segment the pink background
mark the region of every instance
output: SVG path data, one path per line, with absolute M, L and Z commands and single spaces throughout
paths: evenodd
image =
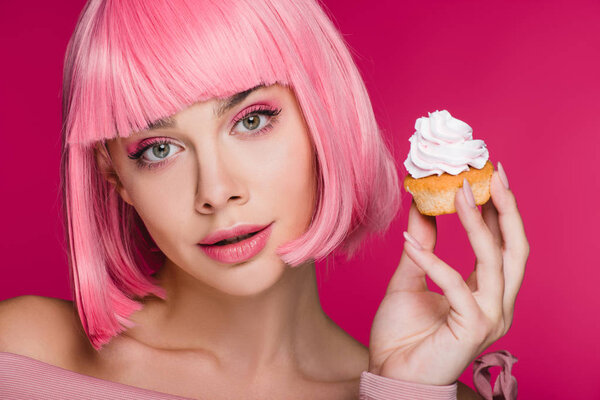
M 475 137 L 486 140 L 493 162 L 500 160 L 504 165 L 524 219 L 532 250 L 510 332 L 487 350 L 507 349 L 520 359 L 513 371 L 519 382 L 520 399 L 600 398 L 599 296 L 600 271 L 591 256 L 597 240 L 597 214 L 600 106 L 600 2 L 535 1 L 503 2 L 414 0 L 409 2 L 329 0 L 325 2 L 353 50 L 368 87 L 379 122 L 393 146 L 400 167 L 404 160 L 416 118 L 436 109 L 444 109 L 473 126 Z M 67 265 L 60 222 L 58 189 L 61 68 L 66 45 L 84 1 L 63 2 L 2 0 L 0 7 L 0 130 L 3 140 L 0 174 L 3 216 L 0 233 L 3 260 L 0 267 L 0 300 L 24 294 L 33 294 L 70 299 Z M 341 257 L 330 262 L 331 271 L 326 276 L 320 263 L 319 281 L 324 309 L 336 322 L 367 346 L 370 324 L 399 258 L 407 215 L 401 211 L 385 238 L 371 241 L 369 248 L 348 264 Z M 436 254 L 467 276 L 475 260 L 456 215 L 438 218 L 440 240 Z M 472 386 L 470 367 L 460 380 Z M 404 195 L 404 208 L 408 207 L 410 198 Z

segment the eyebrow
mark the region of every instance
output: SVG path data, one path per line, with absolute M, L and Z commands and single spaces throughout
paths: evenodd
M 224 99 L 220 99 L 213 111 L 213 114 L 218 118 L 222 117 L 225 113 L 240 103 L 253 92 L 266 86 L 263 84 L 258 85 L 244 91 L 236 93 L 231 96 Z M 157 129 L 172 128 L 177 128 L 177 123 L 173 117 L 167 117 L 151 122 L 145 130 L 150 131 Z

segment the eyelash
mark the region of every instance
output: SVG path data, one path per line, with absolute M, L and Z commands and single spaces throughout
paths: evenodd
M 233 121 L 233 128 L 235 126 L 249 116 L 254 114 L 272 117 L 268 121 L 266 125 L 259 130 L 242 132 L 242 134 L 254 137 L 263 135 L 270 131 L 278 121 L 277 116 L 281 113 L 281 108 L 275 108 L 265 105 L 256 105 L 245 110 L 241 116 Z M 162 161 L 147 161 L 143 159 L 142 155 L 148 150 L 156 146 L 165 145 L 173 145 L 181 147 L 177 144 L 165 138 L 154 138 L 140 143 L 134 151 L 128 155 L 129 158 L 135 160 L 137 167 L 151 169 L 159 167 L 169 162 L 172 157 L 170 156 Z

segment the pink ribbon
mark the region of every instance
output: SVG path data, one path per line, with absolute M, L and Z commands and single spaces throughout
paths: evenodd
M 507 350 L 503 350 L 486 354 L 475 360 L 473 366 L 473 381 L 476 388 L 480 395 L 486 400 L 495 400 L 499 399 L 514 400 L 517 398 L 517 380 L 512 374 L 512 365 L 519 360 L 511 354 Z M 491 376 L 488 368 L 499 365 L 502 369 L 495 382 L 492 393 L 490 380 Z

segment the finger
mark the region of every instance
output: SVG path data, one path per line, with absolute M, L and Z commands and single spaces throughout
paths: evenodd
M 484 221 L 494 238 L 494 239 L 500 248 L 503 246 L 501 230 L 500 229 L 498 219 L 498 213 L 492 201 L 491 200 L 483 204 L 481 208 Z
M 477 267 L 475 262 L 475 266 L 474 269 L 469 276 L 466 281 L 467 285 L 472 292 L 473 292 L 477 291 L 478 287 L 477 286 Z
M 441 260 L 431 252 L 421 247 L 416 239 L 412 238 L 409 234 L 405 233 L 406 240 L 405 245 L 405 251 L 409 258 L 430 277 L 430 279 L 440 287 L 453 310 L 468 321 L 476 321 L 480 313 L 480 308 L 471 292 L 462 277 L 458 272 Z
M 435 248 L 437 237 L 437 231 L 436 218 L 433 216 L 427 216 L 420 213 L 414 201 L 412 201 L 410 210 L 407 230 L 411 236 L 415 238 L 423 247 L 429 251 L 433 252 Z
M 492 233 L 484 221 L 482 216 L 476 206 L 468 181 L 465 179 L 462 187 L 457 193 L 455 197 L 455 204 L 459 218 L 468 235 L 469 240 L 477 259 L 477 286 L 482 298 L 485 302 L 486 310 L 495 314 L 501 313 L 502 309 L 504 290 L 504 278 L 502 268 L 502 252 Z
M 394 291 L 404 290 L 413 291 L 423 291 L 427 290 L 427 285 L 424 271 L 420 268 L 403 252 L 399 265 L 388 285 L 387 292 Z M 414 237 L 428 250 L 433 251 L 436 241 L 436 222 L 435 217 L 424 216 L 418 210 L 413 200 L 409 212 L 408 224 L 407 231 Z
M 504 267 L 505 283 L 504 306 L 506 312 L 512 313 L 517 294 L 522 283 L 525 270 L 526 261 L 529 254 L 529 244 L 527 240 L 522 219 L 518 210 L 515 197 L 508 186 L 508 181 L 502 165 L 498 162 L 498 170 L 493 174 L 491 184 L 491 192 L 492 200 L 498 212 L 498 220 L 504 244 Z

